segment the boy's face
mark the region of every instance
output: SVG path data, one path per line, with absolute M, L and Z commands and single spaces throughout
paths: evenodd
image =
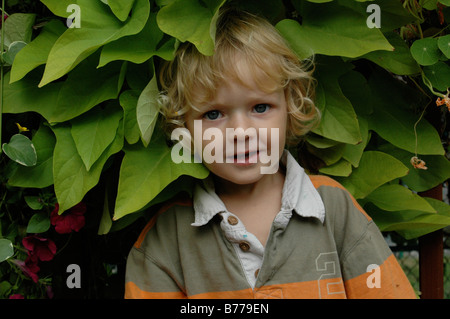
M 186 126 L 196 141 L 201 146 L 203 163 L 212 173 L 221 178 L 236 184 L 248 184 L 255 183 L 263 177 L 262 170 L 268 170 L 269 166 L 276 164 L 276 170 L 271 173 L 278 171 L 278 162 L 282 154 L 285 145 L 287 121 L 287 108 L 285 96 L 283 89 L 268 93 L 259 89 L 250 78 L 245 86 L 234 80 L 224 81 L 217 87 L 214 98 L 208 103 L 198 106 L 198 110 L 191 109 L 186 116 Z M 276 162 L 268 161 L 267 155 L 272 157 Z M 199 123 L 201 123 L 201 137 L 199 130 Z M 213 156 L 208 158 L 208 154 Z

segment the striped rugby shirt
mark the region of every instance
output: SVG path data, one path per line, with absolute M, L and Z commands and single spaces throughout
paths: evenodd
M 214 186 L 210 178 L 198 183 L 192 199 L 180 198 L 167 203 L 146 225 L 128 256 L 125 283 L 125 298 L 293 298 L 416 298 L 414 291 L 375 223 L 363 210 L 356 201 L 340 184 L 325 176 L 308 176 L 288 151 L 284 151 L 281 161 L 286 171 L 281 209 L 273 222 L 265 248 L 253 234 L 247 232 L 241 221 L 228 210 L 214 191 Z

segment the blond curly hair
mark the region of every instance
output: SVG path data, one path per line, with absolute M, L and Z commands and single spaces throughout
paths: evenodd
M 286 136 L 288 145 L 292 145 L 298 142 L 299 138 L 311 130 L 319 122 L 320 114 L 313 101 L 314 87 L 314 80 L 312 76 L 313 64 L 311 60 L 301 61 L 278 32 L 276 28 L 266 20 L 253 14 L 235 9 L 226 9 L 221 11 L 217 19 L 215 39 L 215 48 L 213 56 L 206 56 L 200 53 L 193 44 L 187 42 L 180 45 L 173 60 L 163 65 L 160 75 L 160 82 L 163 90 L 160 95 L 160 110 L 164 119 L 164 129 L 169 136 L 173 129 L 185 126 L 184 115 L 191 109 L 214 98 L 215 90 L 219 82 L 230 78 L 244 85 L 249 73 L 260 89 L 268 93 L 282 88 L 285 94 L 288 110 L 288 119 Z M 234 63 L 238 58 L 244 59 L 244 63 Z

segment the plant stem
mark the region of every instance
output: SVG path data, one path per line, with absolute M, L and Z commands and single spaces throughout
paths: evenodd
M 415 155 L 416 157 L 418 152 L 417 150 L 418 144 L 417 127 L 417 126 L 423 117 L 428 106 L 431 102 L 429 102 L 425 107 L 422 112 L 419 118 L 415 124 L 414 125 L 415 143 Z

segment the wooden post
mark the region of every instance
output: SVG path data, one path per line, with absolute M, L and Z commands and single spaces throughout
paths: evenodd
M 419 266 L 420 288 L 421 292 L 420 299 L 443 299 L 444 293 L 443 252 L 443 230 L 439 230 L 420 237 L 419 238 Z M 443 200 L 442 193 L 443 187 L 440 185 L 436 187 L 420 194 L 421 196 L 435 198 L 433 199 Z

